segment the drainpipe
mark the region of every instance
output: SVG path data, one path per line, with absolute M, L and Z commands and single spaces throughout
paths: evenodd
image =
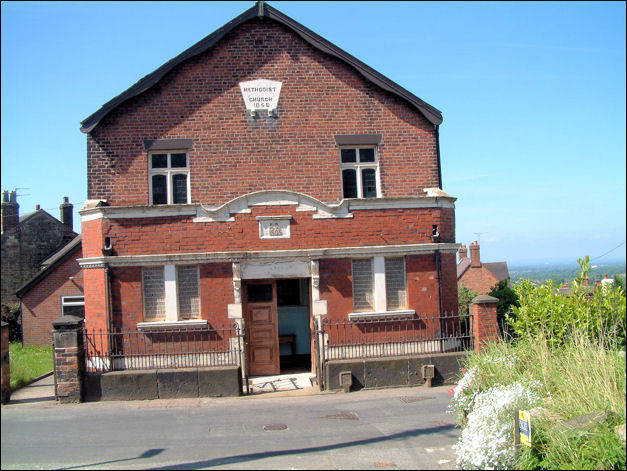
M 442 314 L 442 301 L 441 292 L 442 294 L 441 287 L 441 261 L 440 250 L 436 249 L 435 253 L 436 269 L 437 280 L 438 290 L 438 312 L 440 317 Z
M 109 367 L 112 368 L 112 354 L 113 352 L 111 342 L 112 338 L 111 334 L 112 330 L 111 325 L 111 319 L 110 284 L 110 270 L 109 266 L 106 262 L 104 265 L 105 277 L 105 286 L 106 304 L 105 308 L 106 312 L 106 317 L 107 335 L 108 339 L 107 343 L 108 349 L 108 355 L 110 363 Z
M 438 179 L 439 189 L 442 189 L 442 175 L 441 168 L 440 149 L 439 128 L 439 126 L 435 124 L 436 142 L 437 157 L 438 173 Z
M 442 333 L 443 329 L 442 310 L 442 302 L 441 279 L 441 262 L 440 251 L 438 248 L 435 252 L 436 270 L 437 281 L 438 291 L 438 312 L 440 332 L 440 351 L 443 351 L 443 342 Z

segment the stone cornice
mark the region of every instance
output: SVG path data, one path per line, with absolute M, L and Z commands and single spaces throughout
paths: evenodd
M 133 266 L 145 266 L 171 264 L 193 264 L 224 262 L 239 262 L 249 260 L 273 260 L 318 259 L 348 257 L 393 256 L 415 255 L 433 253 L 438 250 L 442 253 L 456 253 L 461 245 L 456 243 L 427 243 L 425 244 L 414 244 L 379 246 L 317 248 L 303 249 L 256 251 L 210 252 L 188 253 L 181 253 L 117 256 L 108 256 L 77 259 L 79 264 L 84 269 L 95 268 Z
M 256 192 L 240 196 L 222 205 L 216 206 L 206 206 L 202 204 L 123 206 L 85 206 L 79 211 L 83 222 L 98 219 L 117 219 L 161 217 L 194 216 L 194 222 L 222 222 L 235 220 L 233 215 L 251 213 L 251 207 L 261 206 L 296 205 L 296 211 L 314 212 L 313 219 L 344 218 L 353 218 L 352 211 L 367 210 L 424 208 L 454 208 L 455 198 L 438 189 L 425 189 L 426 196 L 354 199 L 344 199 L 335 203 L 326 203 L 305 194 L 284 190 L 270 190 Z

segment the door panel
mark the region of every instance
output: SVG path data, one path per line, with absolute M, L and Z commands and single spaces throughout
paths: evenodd
M 248 367 L 249 375 L 271 375 L 280 373 L 278 334 L 278 324 L 276 300 L 276 286 L 274 281 L 245 283 L 245 306 L 248 361 Z

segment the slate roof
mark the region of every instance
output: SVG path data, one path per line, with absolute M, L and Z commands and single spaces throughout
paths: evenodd
M 470 267 L 472 261 L 468 258 L 462 258 L 458 264 L 457 267 L 457 279 L 459 280 L 466 270 Z
M 21 298 L 47 276 L 54 271 L 55 268 L 69 258 L 74 252 L 74 251 L 82 248 L 82 239 L 81 235 L 79 235 L 50 257 L 42 262 L 43 269 L 16 291 L 16 297 Z
M 342 60 L 374 84 L 404 99 L 416 108 L 433 124 L 437 126 L 442 123 L 442 115 L 440 111 L 414 95 L 410 92 L 299 23 L 272 7 L 262 2 L 257 2 L 255 5 L 217 30 L 140 80 L 131 87 L 105 104 L 97 111 L 81 122 L 81 131 L 85 133 L 91 132 L 107 114 L 126 101 L 144 92 L 153 86 L 171 70 L 185 61 L 210 49 L 228 33 L 240 25 L 254 18 L 266 18 L 276 21 L 290 29 L 311 45 L 321 51 Z
M 508 269 L 507 262 L 494 262 L 492 263 L 483 263 L 483 267 L 484 266 L 500 281 L 504 280 L 509 278 L 509 273 Z
M 51 215 L 46 211 L 42 209 L 38 209 L 38 210 L 28 213 L 19 216 L 19 222 L 20 224 L 25 222 L 33 217 L 37 215 L 44 215 L 58 222 L 60 222 L 58 219 Z
M 499 281 L 509 278 L 509 273 L 508 269 L 507 262 L 493 262 L 491 263 L 482 263 L 481 265 L 491 272 Z M 457 265 L 457 279 L 459 280 L 463 275 L 471 266 L 471 258 L 462 258 Z

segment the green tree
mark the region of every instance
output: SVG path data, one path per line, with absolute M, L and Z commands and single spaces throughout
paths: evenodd
M 489 294 L 489 295 L 498 299 L 497 308 L 497 319 L 501 334 L 507 327 L 507 322 L 506 318 L 508 314 L 513 318 L 512 307 L 520 307 L 518 296 L 514 290 L 510 286 L 509 279 L 502 280 L 493 287 Z
M 458 284 L 458 310 L 460 317 L 464 318 L 469 315 L 469 306 L 471 302 L 477 295 L 477 293 L 471 290 L 464 285 Z
M 489 295 L 499 299 L 497 306 L 497 313 L 499 317 L 504 317 L 510 310 L 512 305 L 513 306 L 519 307 L 519 303 L 518 296 L 514 290 L 509 286 L 509 278 L 505 280 L 502 280 L 493 287 L 489 294 Z
M 615 275 L 614 278 L 614 288 L 621 288 L 624 292 L 626 288 L 626 282 L 625 277 L 619 275 Z

